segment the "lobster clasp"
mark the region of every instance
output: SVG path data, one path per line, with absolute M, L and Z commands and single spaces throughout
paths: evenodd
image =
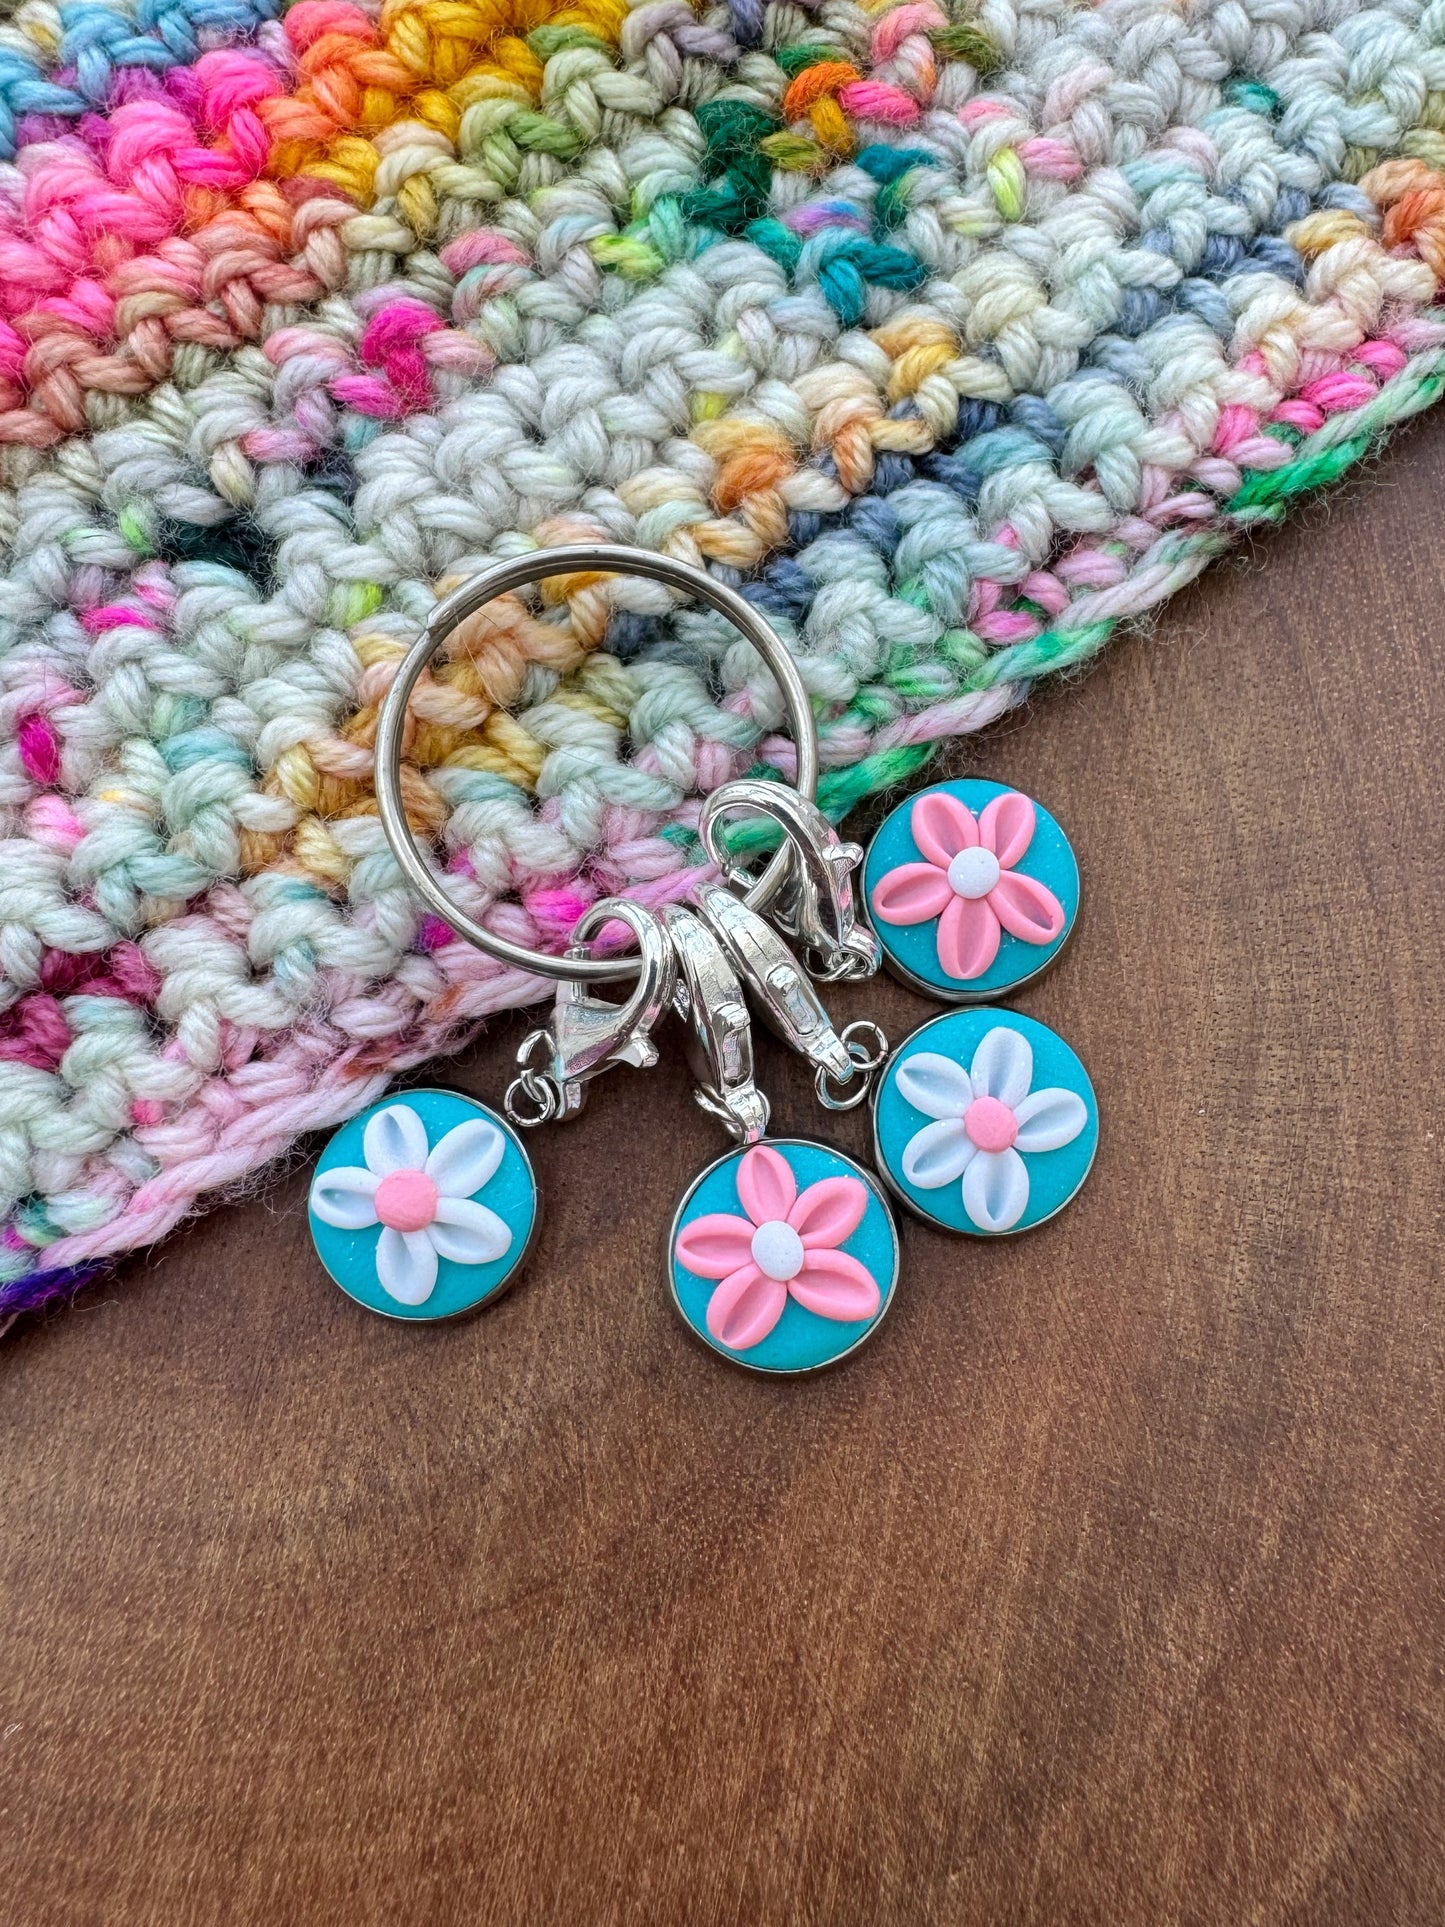
M 766 1134 L 770 1114 L 768 1100 L 755 1083 L 751 1023 L 741 986 L 724 948 L 695 912 L 676 904 L 660 912 L 676 953 L 678 975 L 673 1002 L 687 1029 L 688 1062 L 697 1080 L 696 1100 L 703 1109 L 720 1120 L 735 1140 L 749 1146 Z
M 875 1024 L 863 1019 L 838 1031 L 794 955 L 768 923 L 747 908 L 725 885 L 710 882 L 697 889 L 697 914 L 729 956 L 771 1030 L 815 1067 L 815 1093 L 827 1109 L 853 1109 L 867 1097 L 872 1076 L 888 1055 L 887 1039 Z
M 861 845 L 843 841 L 819 807 L 796 792 L 776 782 L 744 778 L 723 784 L 704 801 L 698 830 L 709 856 L 732 885 L 745 885 L 750 879 L 722 845 L 722 820 L 730 814 L 761 815 L 779 826 L 792 850 L 792 864 L 787 881 L 770 914 L 778 927 L 795 942 L 810 976 L 828 982 L 862 979 L 877 972 L 882 951 L 855 898 L 852 877 L 863 856 Z
M 523 1127 L 576 1117 L 585 1105 L 587 1083 L 617 1063 L 651 1068 L 659 1054 L 650 1034 L 673 998 L 677 974 L 672 946 L 659 920 L 643 907 L 626 899 L 608 898 L 593 904 L 578 922 L 567 955 L 579 959 L 589 954 L 589 938 L 610 920 L 623 921 L 638 940 L 640 971 L 629 999 L 618 1006 L 588 994 L 578 982 L 562 981 L 557 987 L 551 1028 L 535 1030 L 526 1037 L 517 1054 L 519 1075 L 508 1088 L 504 1106 L 511 1121 Z
M 729 955 L 754 998 L 766 1023 L 785 1043 L 836 1078 L 847 1080 L 852 1068 L 845 1047 L 815 991 L 791 951 L 768 923 L 751 911 L 725 885 L 710 882 L 697 889 L 696 900 L 699 916 Z

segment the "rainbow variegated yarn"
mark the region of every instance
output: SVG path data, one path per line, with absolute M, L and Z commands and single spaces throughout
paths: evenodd
M 387 852 L 371 796 L 377 704 L 437 596 L 492 557 L 592 537 L 662 549 L 740 582 L 793 643 L 816 704 L 833 813 L 918 771 L 938 743 L 996 717 L 1045 673 L 1083 662 L 1249 528 L 1347 467 L 1445 381 L 1445 319 L 1433 309 L 1445 238 L 1445 2 L 1321 0 L 977 0 L 825 5 L 602 0 L 25 0 L 0 26 L 0 808 L 0 1193 L 0 1314 L 31 1305 L 167 1230 L 200 1199 L 372 1101 L 392 1074 L 458 1042 L 482 1016 L 538 994 L 418 912 Z M 436 840 L 457 895 L 520 941 L 558 946 L 588 900 L 618 890 L 655 904 L 684 894 L 700 860 L 693 828 L 699 794 L 751 765 L 789 766 L 774 687 L 732 631 L 641 582 L 570 578 L 473 620 L 419 691 L 406 782 L 416 828 Z

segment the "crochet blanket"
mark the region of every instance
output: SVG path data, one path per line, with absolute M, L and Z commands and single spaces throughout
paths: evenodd
M 24 0 L 0 25 L 0 1181 L 0 1315 L 34 1305 L 171 1227 L 201 1199 L 374 1100 L 393 1073 L 457 1044 L 486 1014 L 540 994 L 418 911 L 388 855 L 371 797 L 377 705 L 436 597 L 491 558 L 598 537 L 671 552 L 739 582 L 792 644 L 816 704 L 832 814 L 917 772 L 940 741 L 977 728 L 1158 604 L 1236 537 L 1343 470 L 1441 389 L 1445 323 L 1433 308 L 1445 241 L 1445 2 L 1322 0 L 793 0 L 640 0 Z M 675 899 L 697 875 L 697 798 L 741 770 L 790 767 L 776 691 L 746 644 L 652 585 L 572 577 L 474 618 L 419 689 L 405 777 L 410 812 L 461 899 L 520 941 L 556 947 L 598 893 Z

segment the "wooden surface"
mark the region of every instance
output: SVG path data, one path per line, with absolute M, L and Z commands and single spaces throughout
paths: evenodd
M 659 1277 L 660 1241 L 681 1184 L 719 1145 L 679 1066 L 604 1081 L 580 1124 L 535 1139 L 548 1214 L 526 1284 L 463 1328 L 396 1329 L 357 1311 L 323 1278 L 308 1249 L 300 1166 L 256 1203 L 221 1210 L 60 1313 L 19 1326 L 0 1347 L 0 1908 L 7 1927 L 79 1923 L 690 1923 L 1438 1923 L 1444 1914 L 1445 1306 L 1440 1280 L 1445 833 L 1439 505 L 1445 484 L 1445 419 L 1404 440 L 1377 474 L 1173 605 L 1157 631 L 958 758 L 1040 794 L 1073 834 L 1086 882 L 1084 921 L 1059 969 L 1020 1000 L 1081 1051 L 1102 1103 L 1102 1151 L 1082 1198 L 1046 1230 L 985 1248 L 905 1226 L 905 1285 L 880 1337 L 840 1373 L 790 1387 L 757 1382 L 708 1359 L 676 1326 Z M 837 999 L 902 1036 L 933 1008 L 888 982 Z M 503 1025 L 459 1067 L 459 1082 L 495 1101 L 521 1026 Z M 799 1069 L 763 1049 L 780 1127 L 819 1128 Z M 861 1154 L 867 1127 L 854 1117 L 835 1136 Z

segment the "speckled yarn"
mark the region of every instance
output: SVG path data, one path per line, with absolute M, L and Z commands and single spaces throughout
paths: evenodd
M 1445 236 L 1445 0 L 1117 0 L 685 5 L 684 0 L 25 0 L 0 26 L 0 967 L 0 1315 L 35 1303 L 168 1230 L 197 1200 L 373 1101 L 392 1074 L 458 1042 L 483 1015 L 538 994 L 417 910 L 388 855 L 372 802 L 372 730 L 389 678 L 437 596 L 492 557 L 584 538 L 618 539 L 699 562 L 742 584 L 794 645 L 818 713 L 833 812 L 918 771 L 940 740 L 977 728 L 1163 599 L 1236 536 L 1347 467 L 1445 381 L 1445 322 L 1433 308 Z M 698 865 L 697 797 L 749 766 L 789 767 L 775 689 L 733 632 L 643 583 L 568 578 L 474 618 L 418 692 L 406 795 L 463 900 L 520 941 L 558 946 L 588 900 L 619 889 L 654 904 L 683 895 Z

